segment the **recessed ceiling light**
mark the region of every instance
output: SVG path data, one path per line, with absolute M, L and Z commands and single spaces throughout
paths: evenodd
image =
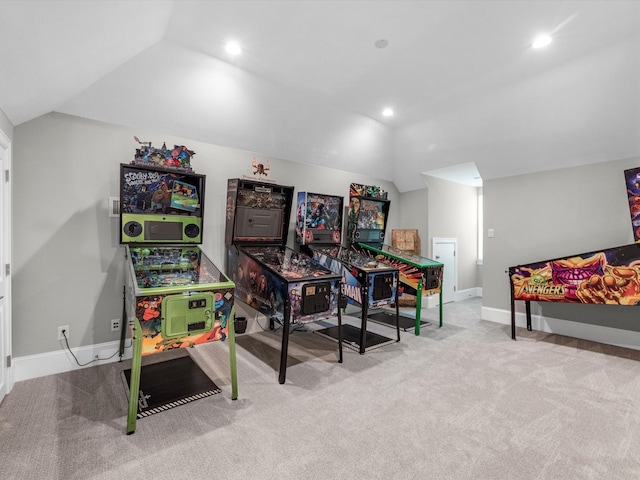
M 382 115 L 385 117 L 390 117 L 394 115 L 394 111 L 390 108 L 386 108 L 382 111 Z
M 535 39 L 532 44 L 532 47 L 537 49 L 542 48 L 547 46 L 551 43 L 552 39 L 552 37 L 546 34 L 542 34 L 535 38 Z
M 242 53 L 242 49 L 238 43 L 234 42 L 228 42 L 225 47 L 225 49 L 229 54 L 234 55 L 238 55 Z
M 374 43 L 375 47 L 376 47 L 380 49 L 386 48 L 388 45 L 388 41 L 385 39 L 379 39 Z

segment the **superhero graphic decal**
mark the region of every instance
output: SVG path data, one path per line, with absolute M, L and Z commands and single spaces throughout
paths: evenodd
M 509 273 L 514 289 L 514 296 L 516 300 L 567 302 L 575 303 L 633 305 L 640 304 L 640 243 L 558 259 L 509 268 Z
M 635 242 L 640 241 L 640 168 L 625 170 L 625 177 L 628 197 L 631 220 L 634 237 Z

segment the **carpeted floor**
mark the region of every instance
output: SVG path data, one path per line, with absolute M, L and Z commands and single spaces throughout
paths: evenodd
M 292 332 L 286 384 L 279 385 L 277 375 L 280 331 L 251 334 L 251 338 L 238 337 L 239 400 L 231 401 L 226 344 L 220 342 L 150 357 L 190 355 L 223 392 L 138 420 L 136 433 L 126 436 L 126 398 L 121 376 L 128 362 L 110 364 L 17 383 L 0 406 L 0 468 L 4 479 L 96 479 L 151 478 L 158 480 L 221 478 L 230 479 L 374 479 L 529 480 L 640 479 L 640 352 L 519 329 L 517 342 L 510 339 L 510 327 L 480 320 L 480 298 L 444 305 L 444 327 L 436 328 L 437 309 L 424 310 L 423 316 L 432 322 L 418 337 L 403 331 L 401 341 L 360 354 L 345 347 L 343 364 L 337 363 L 337 345 L 333 341 L 307 331 Z M 369 327 L 392 336 L 396 330 L 375 323 Z

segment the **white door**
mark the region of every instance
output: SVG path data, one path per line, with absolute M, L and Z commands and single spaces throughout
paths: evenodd
M 0 402 L 12 387 L 12 379 L 9 359 L 11 354 L 11 283 L 10 279 L 11 233 L 11 213 L 10 176 L 10 141 L 0 130 L 0 164 L 1 168 L 0 189 L 0 320 Z
M 457 244 L 457 239 L 453 238 L 433 238 L 433 248 L 434 260 L 444 265 L 443 269 L 442 292 L 443 303 L 448 303 L 455 300 L 455 293 L 457 289 L 457 262 L 456 258 Z

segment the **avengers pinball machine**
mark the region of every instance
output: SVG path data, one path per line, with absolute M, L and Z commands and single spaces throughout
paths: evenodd
M 531 263 L 510 267 L 508 271 L 510 281 L 511 303 L 511 329 L 512 339 L 516 340 L 516 324 L 515 301 L 525 301 L 526 327 L 528 331 L 532 331 L 531 318 L 531 301 L 635 306 L 640 305 L 640 244 L 635 243 L 627 245 L 565 257 Z
M 350 324 L 344 323 L 340 332 L 337 327 L 326 327 L 316 332 L 320 334 L 336 340 L 342 334 L 343 342 L 363 354 L 367 350 L 400 340 L 400 331 L 398 322 L 399 314 L 396 298 L 398 279 L 397 269 L 360 254 L 341 245 L 343 197 L 305 192 L 298 192 L 298 201 L 296 219 L 296 239 L 301 251 L 305 253 L 316 263 L 342 276 L 342 293 L 348 303 L 360 307 L 361 324 L 359 328 Z M 397 340 L 367 330 L 367 317 L 372 310 L 396 304 L 396 318 Z
M 236 285 L 236 298 L 269 318 L 269 330 L 275 330 L 277 324 L 282 326 L 279 373 L 278 378 L 280 384 L 285 384 L 290 333 L 293 326 L 337 317 L 338 328 L 341 332 L 340 291 L 340 275 L 314 263 L 309 257 L 286 246 L 294 188 L 250 179 L 228 179 L 227 212 L 225 241 L 227 246 L 227 272 Z M 338 342 L 338 362 L 342 362 L 342 338 Z
M 531 316 L 531 301 L 634 306 L 640 305 L 640 168 L 624 170 L 625 182 L 633 234 L 636 243 L 563 257 L 510 267 L 507 272 L 509 276 L 511 304 L 511 329 L 512 339 L 516 340 L 516 322 L 515 301 L 525 301 L 526 329 L 532 331 Z
M 179 382 L 164 386 L 158 396 L 169 400 L 151 410 L 147 409 L 155 394 L 144 385 L 151 374 L 150 364 L 142 365 L 144 356 L 216 341 L 228 342 L 231 398 L 237 399 L 237 377 L 234 330 L 234 283 L 219 270 L 200 248 L 202 235 L 205 186 L 205 176 L 194 174 L 190 169 L 172 168 L 160 165 L 121 164 L 120 169 L 120 242 L 125 247 L 125 263 L 124 312 L 130 329 L 123 329 L 120 348 L 122 353 L 127 332 L 133 340 L 132 370 L 126 372 L 129 395 L 127 434 L 134 433 L 137 419 L 158 411 L 221 391 L 216 387 L 194 393 L 189 385 L 178 388 Z M 169 358 L 153 362 L 153 369 L 161 377 L 170 378 L 161 370 L 172 371 L 174 355 Z M 192 361 L 194 377 L 205 375 Z

